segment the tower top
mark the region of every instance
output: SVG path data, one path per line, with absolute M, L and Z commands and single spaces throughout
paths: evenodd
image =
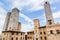
M 38 19 L 34 19 L 34 21 L 40 21 Z
M 49 1 L 45 1 L 44 5 L 45 4 L 49 4 Z
M 8 12 L 7 15 L 11 14 L 11 12 Z
M 17 8 L 13 8 L 12 11 L 18 11 L 19 13 L 19 9 Z
M 39 27 L 40 26 L 39 21 L 39 19 L 34 19 L 34 26 L 38 26 Z

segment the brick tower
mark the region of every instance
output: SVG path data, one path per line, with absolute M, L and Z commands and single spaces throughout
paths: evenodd
M 37 20 L 36 18 L 34 21 L 34 40 L 40 40 L 39 31 L 39 26 L 40 28 L 39 22 L 38 18 Z

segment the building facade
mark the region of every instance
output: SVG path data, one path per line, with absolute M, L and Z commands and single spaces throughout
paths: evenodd
M 3 29 L 1 39 L 4 40 L 60 40 L 60 24 L 55 24 L 53 18 L 50 6 L 50 4 L 47 0 L 44 4 L 45 11 L 46 19 L 46 25 L 44 26 L 40 26 L 39 21 L 38 19 L 34 19 L 34 30 L 30 31 L 26 33 L 25 32 L 21 32 L 21 22 L 18 21 L 19 15 L 19 10 L 16 8 L 13 9 L 12 12 L 8 12 L 6 18 Z

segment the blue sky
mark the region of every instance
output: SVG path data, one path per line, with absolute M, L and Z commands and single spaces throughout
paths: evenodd
M 22 27 L 21 31 L 26 31 L 24 32 L 30 31 L 34 29 L 33 22 L 34 19 L 39 19 L 40 21 L 40 25 L 42 26 L 46 25 L 46 21 L 44 9 L 44 4 L 45 0 L 0 0 L 0 34 L 1 34 L 3 27 L 5 19 L 7 12 L 11 12 L 13 8 L 18 8 L 20 11 L 19 16 L 20 14 L 19 18 L 19 22 L 23 23 L 22 24 L 21 29 Z M 51 6 L 51 8 L 53 16 L 55 23 L 60 23 L 60 0 L 48 0 Z

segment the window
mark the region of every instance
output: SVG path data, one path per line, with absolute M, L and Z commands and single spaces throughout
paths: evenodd
M 35 39 L 38 40 L 38 38 Z
M 34 32 L 33 33 L 34 35 Z
M 16 37 L 16 40 L 18 40 L 18 37 Z
M 46 32 L 43 33 L 46 34 Z
M 42 34 L 42 32 L 39 33 Z
M 32 37 L 29 38 L 32 39 Z
M 22 36 L 22 33 L 21 34 Z
M 53 34 L 53 32 L 54 31 L 50 30 L 50 33 Z
M 28 40 L 26 39 L 28 38 L 26 34 L 25 36 L 25 40 Z
M 29 36 L 29 33 L 28 34 Z
M 31 32 L 30 33 L 31 35 Z
M 46 4 L 48 3 L 46 2 L 45 2 Z
M 59 33 L 60 35 L 60 31 L 58 30 L 56 30 L 58 35 Z
M 13 37 L 10 39 L 13 40 Z
M 28 38 L 29 40 L 29 37 Z
M 44 37 L 44 40 L 46 40 L 46 37 Z
M 52 24 L 52 20 L 48 20 L 49 24 Z
M 42 40 L 42 37 L 40 37 L 41 39 Z

